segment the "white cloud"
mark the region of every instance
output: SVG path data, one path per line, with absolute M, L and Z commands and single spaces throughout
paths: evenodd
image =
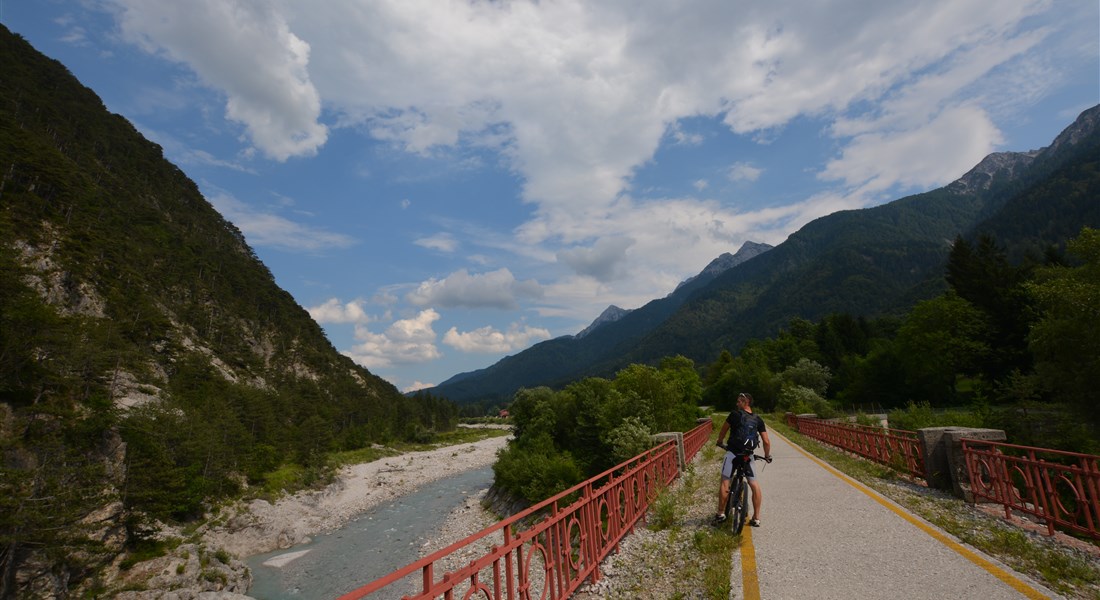
M 447 233 L 442 233 L 415 240 L 414 243 L 419 246 L 447 253 L 452 253 L 457 249 L 458 243 L 452 235 Z
M 558 253 L 558 259 L 567 264 L 578 274 L 589 276 L 604 282 L 613 280 L 624 276 L 627 251 L 636 241 L 629 237 L 599 238 L 594 245 L 588 248 L 581 247 L 563 250 Z
M 318 122 L 322 95 L 344 126 L 362 125 L 375 136 L 417 153 L 464 144 L 499 149 L 522 178 L 524 198 L 536 205 L 535 217 L 523 230 L 535 242 L 555 238 L 571 227 L 600 217 L 627 187 L 635 169 L 651 160 L 662 141 L 697 144 L 699 136 L 685 133 L 680 120 L 702 116 L 722 118 L 733 132 L 760 135 L 805 116 L 843 123 L 872 107 L 896 103 L 860 133 L 831 132 L 840 137 L 840 152 L 855 156 L 879 141 L 892 148 L 881 160 L 886 170 L 899 171 L 918 158 L 905 152 L 927 151 L 933 143 L 917 129 L 940 121 L 935 117 L 985 100 L 978 82 L 1033 47 L 1048 31 L 1029 25 L 1036 15 L 1054 9 L 1048 0 L 1003 0 L 994 11 L 982 0 L 928 0 L 912 3 L 848 0 L 810 5 L 702 0 L 671 4 L 660 1 L 588 3 L 581 0 L 441 3 L 431 0 L 332 1 L 308 6 L 281 0 L 267 4 L 228 0 L 176 4 L 142 0 L 115 0 L 123 30 L 134 40 L 191 66 L 205 81 L 227 93 L 230 117 L 245 123 L 258 147 L 277 158 L 313 152 L 325 139 L 324 126 Z M 913 181 L 943 183 L 949 169 L 930 167 Z M 898 142 L 905 131 L 928 140 L 920 144 Z M 841 158 L 828 175 L 847 182 Z M 912 127 L 890 122 L 906 115 L 915 117 Z M 733 174 L 750 180 L 760 174 L 749 168 Z M 946 139 L 940 148 L 962 161 Z M 985 130 L 980 146 L 997 138 Z
M 495 271 L 472 275 L 465 269 L 454 272 L 442 280 L 432 279 L 421 283 L 417 289 L 407 295 L 407 300 L 414 305 L 424 306 L 513 309 L 518 307 L 517 298 L 536 298 L 541 296 L 543 288 L 534 280 L 518 281 L 506 267 Z
M 703 135 L 698 133 L 688 133 L 684 131 L 681 124 L 677 121 L 672 124 L 669 129 L 669 133 L 674 141 L 675 144 L 680 145 L 696 146 L 702 144 L 705 139 Z
M 1070 9 L 1048 0 L 1001 0 L 994 11 L 986 0 L 923 0 L 910 3 L 846 0 L 815 4 L 727 0 L 537 1 L 337 0 L 309 4 L 278 0 L 212 0 L 176 5 L 152 0 L 116 0 L 123 31 L 146 47 L 189 65 L 204 82 L 226 93 L 229 117 L 245 123 L 256 147 L 276 158 L 312 153 L 325 140 L 320 106 L 338 127 L 354 128 L 409 152 L 437 157 L 468 148 L 495 151 L 520 182 L 531 216 L 505 235 L 475 222 L 444 224 L 445 232 L 414 242 L 441 252 L 474 251 L 480 264 L 512 267 L 475 275 L 463 270 L 421 283 L 406 299 L 417 306 L 515 309 L 522 300 L 538 299 L 541 314 L 594 317 L 608 302 L 634 307 L 747 240 L 777 243 L 814 217 L 881 201 L 890 187 L 932 187 L 954 180 L 1004 140 L 997 124 L 1020 103 L 1034 103 L 1057 81 L 1060 60 L 1034 52 L 1039 43 L 1062 38 L 1095 50 L 1095 21 L 1064 16 Z M 820 179 L 835 187 L 757 211 L 689 197 L 638 199 L 631 196 L 632 177 L 657 159 L 661 144 L 686 146 L 736 136 L 738 145 L 780 139 L 785 128 L 812 123 L 836 152 L 815 165 Z M 350 244 L 352 240 L 285 221 L 233 219 L 250 237 L 274 244 L 287 233 L 302 247 Z M 723 159 L 734 181 L 758 181 L 764 164 L 735 154 Z M 512 273 L 538 264 L 553 274 L 521 282 Z M 725 123 L 727 133 L 702 137 L 696 124 Z M 697 194 L 709 189 L 706 179 L 694 180 Z
M 372 332 L 364 326 L 356 326 L 355 337 L 358 343 L 345 353 L 359 364 L 369 369 L 389 368 L 395 365 L 420 363 L 438 359 L 441 355 L 435 343 L 437 337 L 431 325 L 441 317 L 433 308 L 422 311 L 414 318 L 398 320 L 382 333 L 378 334 Z
M 435 387 L 436 384 L 432 383 L 427 383 L 419 381 L 414 381 L 414 382 L 405 387 L 401 389 L 402 393 L 409 393 L 424 389 Z
M 849 187 L 859 186 L 869 192 L 880 191 L 894 185 L 913 187 L 931 186 L 956 179 L 994 150 L 1002 140 L 1001 134 L 984 111 L 976 107 L 967 106 L 946 110 L 923 126 L 900 131 L 867 133 L 856 136 L 840 157 L 829 162 L 820 177 L 827 180 L 841 180 Z
M 292 251 L 318 252 L 332 248 L 346 248 L 354 245 L 358 242 L 352 237 L 297 223 L 277 215 L 256 210 L 224 192 L 216 191 L 207 198 L 217 210 L 243 232 L 249 244 L 253 246 L 274 248 Z
M 358 299 L 342 304 L 338 298 L 331 298 L 320 305 L 306 309 L 312 318 L 320 324 L 331 323 L 345 323 L 366 324 L 373 319 L 363 310 L 364 300 Z
M 536 342 L 548 339 L 552 336 L 547 329 L 527 326 L 520 327 L 519 324 L 512 324 L 508 331 L 499 331 L 490 326 L 483 327 L 467 332 L 459 332 L 456 327 L 452 327 L 444 335 L 442 342 L 463 352 L 490 353 L 506 353 L 525 348 Z
M 110 0 L 116 8 L 118 20 L 124 35 L 150 52 L 161 53 L 172 60 L 187 64 L 206 84 L 226 93 L 226 117 L 244 125 L 254 145 L 267 155 L 281 162 L 292 156 L 311 155 L 327 140 L 328 128 L 320 123 L 321 99 L 309 76 L 310 44 L 292 33 L 283 15 L 266 2 L 227 2 L 219 0 L 196 0 L 182 3 L 153 0 Z
M 736 162 L 727 170 L 727 175 L 730 180 L 734 182 L 740 182 L 745 181 L 752 182 L 757 180 L 763 172 L 763 169 L 755 167 L 749 163 L 743 162 Z

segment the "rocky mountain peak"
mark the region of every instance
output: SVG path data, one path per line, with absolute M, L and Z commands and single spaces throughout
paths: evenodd
M 1034 150 L 1027 152 L 1001 152 L 988 155 L 976 166 L 954 182 L 948 185 L 946 189 L 959 194 L 965 194 L 987 189 L 991 186 L 995 178 L 999 176 L 1010 177 L 1026 168 L 1043 150 Z
M 578 339 L 586 336 L 599 327 L 605 324 L 617 321 L 633 311 L 630 309 L 624 309 L 614 305 L 609 305 L 591 324 L 574 337 Z
M 1025 152 L 1001 152 L 988 155 L 976 166 L 960 178 L 945 188 L 951 191 L 962 194 L 988 189 L 996 177 L 1012 178 L 1025 169 L 1039 156 L 1053 154 L 1067 147 L 1075 146 L 1089 136 L 1095 133 L 1100 125 L 1100 104 L 1081 113 L 1074 123 L 1061 132 L 1049 146 Z
M 1057 151 L 1066 146 L 1072 146 L 1077 144 L 1087 137 L 1095 132 L 1100 125 L 1100 104 L 1081 113 L 1075 121 L 1060 134 L 1054 140 L 1044 151 L 1049 152 Z
M 679 284 L 675 290 L 678 290 L 685 285 L 701 277 L 709 279 L 716 277 L 729 269 L 741 264 L 771 249 L 771 245 L 749 241 L 746 241 L 735 254 L 724 253 L 710 262 L 698 275 L 690 277 Z

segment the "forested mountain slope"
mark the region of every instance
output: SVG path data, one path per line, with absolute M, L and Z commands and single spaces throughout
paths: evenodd
M 108 113 L 97 96 L 61 66 L 0 25 L 0 476 L 0 597 L 19 596 L 15 582 L 57 592 L 78 584 L 158 520 L 185 519 L 201 513 L 209 500 L 233 494 L 244 484 L 261 485 L 266 474 L 286 464 L 308 470 L 320 464 L 324 452 L 413 433 L 423 423 L 447 423 L 454 406 L 438 403 L 423 407 L 336 351 L 307 312 L 279 287 L 236 229 L 205 200 L 196 186 L 122 117 Z
M 711 361 L 724 349 L 736 350 L 748 340 L 774 334 L 794 317 L 816 320 L 835 311 L 864 316 L 904 313 L 917 300 L 931 298 L 944 290 L 943 268 L 954 238 L 973 234 L 981 224 L 1003 222 L 1020 223 L 1032 233 L 1025 240 L 1005 229 L 997 240 L 1021 256 L 1024 246 L 1033 250 L 1062 245 L 1085 226 L 1098 227 L 1096 206 L 1100 199 L 1080 190 L 1095 189 L 1099 173 L 1088 166 L 1097 160 L 1099 106 L 1083 113 L 1050 147 L 1036 153 L 1002 153 L 990 156 L 963 177 L 949 186 L 868 209 L 841 212 L 813 221 L 768 253 L 722 275 L 689 301 L 618 363 L 648 362 L 674 352 L 699 361 Z M 1059 198 L 1050 204 L 1032 199 L 1033 190 L 1046 190 Z
M 1084 226 L 1100 226 L 1097 216 L 1097 118 L 1100 106 L 1083 114 L 1048 147 L 1037 152 L 992 154 L 951 185 L 872 208 L 839 212 L 813 221 L 773 249 L 690 288 L 686 295 L 677 290 L 677 303 L 649 312 L 644 323 L 634 312 L 580 340 L 565 338 L 544 342 L 481 371 L 465 374 L 436 388 L 439 394 L 460 402 L 480 400 L 505 401 L 516 388 L 560 383 L 568 376 L 609 375 L 631 363 L 654 364 L 665 356 L 684 355 L 700 364 L 714 360 L 723 349 L 736 351 L 749 339 L 773 335 L 794 317 L 815 320 L 837 311 L 859 316 L 902 314 L 918 300 L 932 298 L 944 290 L 943 268 L 955 237 L 990 231 L 1018 258 L 1028 253 L 1041 255 L 1046 247 L 1062 245 Z
M 769 245 L 747 242 L 734 255 L 715 260 L 696 276 L 684 282 L 668 296 L 654 300 L 614 321 L 584 330 L 584 335 L 562 337 L 539 343 L 515 355 L 507 357 L 486 369 L 457 375 L 434 388 L 431 392 L 458 402 L 481 401 L 489 403 L 506 404 L 517 389 L 539 385 L 558 386 L 586 376 L 611 374 L 592 368 L 612 356 L 623 356 L 645 335 L 661 324 L 689 298 L 722 272 L 770 250 Z

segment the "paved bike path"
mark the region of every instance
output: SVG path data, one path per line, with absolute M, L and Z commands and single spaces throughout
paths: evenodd
M 982 553 L 958 543 L 953 537 L 821 462 L 775 432 L 770 432 L 774 462 L 762 470 L 763 462 L 755 463 L 764 494 L 761 528 L 745 527 L 741 551 L 734 557 L 733 598 L 774 600 L 807 598 L 844 600 L 876 598 L 935 599 L 951 598 L 988 600 L 1060 597 Z

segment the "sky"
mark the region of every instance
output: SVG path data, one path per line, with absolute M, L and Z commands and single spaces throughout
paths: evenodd
M 1085 109 L 1100 103 L 1100 3 L 1095 0 L 828 0 L 779 2 L 755 0 L 313 0 L 0 0 L 0 22 L 64 65 L 195 181 L 208 201 L 239 229 L 281 286 L 321 324 L 334 347 L 405 392 L 433 385 L 461 372 L 483 368 L 541 341 L 581 331 L 609 305 L 632 309 L 667 294 L 718 256 L 751 241 L 777 245 L 811 220 L 839 210 L 865 208 L 949 184 L 994 151 L 1030 151 L 1047 145 Z

